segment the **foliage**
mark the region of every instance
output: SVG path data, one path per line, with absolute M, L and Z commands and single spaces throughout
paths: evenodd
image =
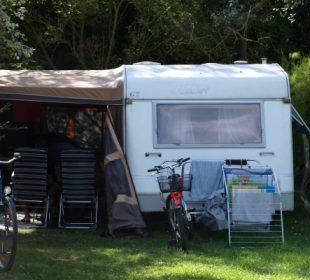
M 290 76 L 291 89 L 292 93 L 292 99 L 293 103 L 304 118 L 307 123 L 310 124 L 310 57 L 304 57 L 298 64 L 294 66 Z
M 21 21 L 24 19 L 26 12 L 24 5 L 26 0 L 4 0 L 0 2 L 0 68 L 20 68 L 27 64 L 27 60 L 32 56 L 33 49 L 25 45 L 26 39 L 23 33 L 19 29 L 19 25 L 16 21 L 20 20 Z
M 36 49 L 31 62 L 31 68 L 56 69 L 96 69 L 109 68 L 144 60 L 150 60 L 165 63 L 194 63 L 215 62 L 230 63 L 237 59 L 247 59 L 251 62 L 258 62 L 260 57 L 267 57 L 272 61 L 278 62 L 289 54 L 298 51 L 304 55 L 309 54 L 310 36 L 304 36 L 310 28 L 310 2 L 305 0 L 217 0 L 156 0 L 88 0 L 4 0 L 0 6 L 2 28 L 0 48 L 2 52 L 2 65 L 13 64 L 30 56 L 33 49 Z M 32 48 L 26 48 L 25 43 L 27 39 Z
M 179 0 L 167 1 L 161 0 L 157 1 L 145 0 L 133 0 L 131 3 L 134 16 L 132 18 L 131 24 L 127 26 L 130 43 L 125 50 L 125 56 L 129 62 L 134 62 L 144 60 L 149 60 L 164 63 L 190 63 L 195 60 L 196 63 L 209 61 L 211 54 L 209 50 L 212 48 L 212 36 L 208 36 L 205 31 L 209 29 L 208 23 L 206 21 L 202 12 L 202 8 L 201 1 L 194 0 L 192 1 L 183 1 Z M 204 23 L 203 29 L 202 22 Z
M 124 12 L 127 6 L 126 1 L 122 0 L 109 1 L 105 0 L 93 0 L 89 1 L 79 0 L 69 0 L 65 1 L 55 0 L 30 0 L 26 2 L 29 13 L 25 19 L 24 26 L 25 31 L 36 50 L 36 59 L 43 68 L 62 69 L 74 69 L 106 68 L 112 65 L 118 65 L 119 57 L 115 64 L 112 52 L 121 41 L 116 37 L 123 33 L 118 31 Z
M 301 58 L 300 53 L 292 53 L 290 56 L 290 60 L 288 60 L 287 69 L 291 69 L 290 74 L 290 79 L 292 102 L 293 104 L 307 124 L 310 128 L 310 57 Z M 294 164 L 297 170 L 305 165 L 304 158 L 304 144 L 301 137 L 299 132 L 298 134 L 294 129 Z M 300 172 L 296 172 L 295 177 L 295 185 L 300 187 L 301 183 L 300 181 L 302 178 Z
M 266 15 L 266 7 L 268 7 L 268 1 L 263 0 L 259 1 L 228 0 L 230 1 L 224 1 L 225 3 L 222 8 L 215 11 L 210 15 L 213 25 L 218 31 L 222 38 L 221 45 L 229 49 L 230 59 L 232 60 L 237 59 L 244 60 L 248 60 L 248 43 L 257 44 L 253 49 L 258 47 L 264 45 L 265 41 L 270 39 L 268 35 L 264 34 L 261 30 L 258 29 L 259 24 L 268 24 L 272 19 L 272 15 Z
M 1 117 L 5 114 L 11 111 L 12 104 L 8 102 L 9 103 L 6 103 L 0 107 L 0 141 L 4 139 L 6 137 L 6 133 L 9 131 L 25 130 L 28 127 L 19 125 L 20 126 L 11 125 L 13 124 L 9 121 L 6 120 L 9 118 L 5 117 Z
M 10 125 L 10 122 L 8 121 L 3 121 L 5 122 L 0 122 L 0 141 L 6 137 L 4 136 L 6 136 L 4 132 L 8 129 L 9 129 Z M 11 104 L 10 103 L 6 103 L 5 105 L 0 108 L 0 114 L 2 114 L 10 110 L 11 106 Z

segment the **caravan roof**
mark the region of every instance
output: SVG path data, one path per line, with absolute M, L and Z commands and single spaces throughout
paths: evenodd
M 277 64 L 236 64 L 228 65 L 207 63 L 200 65 L 154 65 L 150 64 L 126 65 L 126 79 L 127 97 L 134 99 L 210 99 L 214 100 L 221 99 L 240 99 L 244 98 L 263 99 L 281 99 L 290 97 L 288 78 L 284 70 Z
M 283 69 L 277 64 L 239 64 L 227 65 L 219 64 L 185 65 L 164 65 L 149 63 L 145 64 L 126 65 L 107 70 L 45 70 L 41 71 L 29 70 L 14 71 L 10 70 L 0 70 L 0 99 L 7 100 L 39 101 L 44 102 L 81 104 L 120 104 L 124 98 L 139 99 L 157 99 L 198 100 L 210 99 L 210 100 L 251 98 L 256 99 L 281 99 L 290 97 L 288 78 Z M 126 90 L 124 94 L 124 84 Z

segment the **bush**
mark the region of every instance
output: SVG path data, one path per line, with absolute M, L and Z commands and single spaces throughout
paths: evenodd
M 291 72 L 290 76 L 291 90 L 292 98 L 292 102 L 295 107 L 301 115 L 310 128 L 310 57 L 306 57 L 301 59 L 299 63 L 294 65 Z M 301 182 L 303 174 L 298 172 L 299 168 L 301 171 L 304 166 L 304 152 L 303 143 L 301 138 L 295 131 L 293 136 L 294 142 L 294 163 L 296 172 L 295 175 L 295 186 L 299 186 Z
M 306 57 L 301 60 L 300 63 L 294 66 L 291 72 L 290 78 L 292 98 L 292 102 L 295 107 L 299 112 L 308 125 L 310 122 L 310 57 Z

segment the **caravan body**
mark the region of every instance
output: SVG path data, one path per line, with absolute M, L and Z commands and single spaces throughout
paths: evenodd
M 162 211 L 164 205 L 161 199 L 159 190 L 155 178 L 147 173 L 147 169 L 159 164 L 165 160 L 183 157 L 189 157 L 194 160 L 250 159 L 258 161 L 262 165 L 268 165 L 273 167 L 278 178 L 283 198 L 283 210 L 292 210 L 294 206 L 293 161 L 290 94 L 288 76 L 278 64 L 240 64 L 226 65 L 214 64 L 192 65 L 176 65 L 138 64 L 140 65 L 125 65 L 124 80 L 125 110 L 124 119 L 125 150 L 142 211 L 146 212 L 155 211 Z

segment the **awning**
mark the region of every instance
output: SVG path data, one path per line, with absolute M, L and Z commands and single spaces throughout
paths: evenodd
M 310 130 L 306 123 L 302 118 L 296 109 L 292 104 L 291 106 L 291 114 L 293 122 L 296 126 L 299 132 L 308 136 L 310 136 Z
M 93 104 L 93 105 L 121 103 L 123 96 L 124 67 L 122 66 L 114 69 L 104 70 L 45 70 L 41 71 L 25 70 L 0 70 L 0 100 L 15 100 L 75 104 Z

